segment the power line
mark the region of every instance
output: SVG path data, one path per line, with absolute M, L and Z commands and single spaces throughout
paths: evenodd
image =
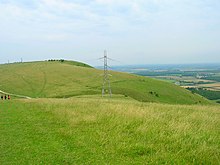
M 98 58 L 94 58 L 83 60 L 89 63 L 90 62 L 95 61 L 99 61 L 104 62 L 104 57 L 99 57 L 101 58 L 96 57 Z M 116 60 L 112 58 L 107 57 L 107 58 L 109 61 L 113 61 L 115 63 L 122 65 L 127 65 L 127 64 L 121 61 L 117 60 Z M 109 68 L 110 68 L 110 67 L 109 66 Z

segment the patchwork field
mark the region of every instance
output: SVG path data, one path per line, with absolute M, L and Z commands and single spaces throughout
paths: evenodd
M 220 82 L 216 83 L 208 84 L 201 84 L 197 86 L 202 87 L 203 87 L 203 88 L 211 90 L 220 91 Z

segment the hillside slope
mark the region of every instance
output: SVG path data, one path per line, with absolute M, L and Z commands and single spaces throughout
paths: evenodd
M 46 98 L 59 98 L 83 95 L 101 94 L 102 82 L 102 77 L 103 71 L 95 69 L 86 65 L 77 65 L 80 63 L 68 62 L 51 61 L 49 62 L 39 62 L 21 63 L 0 65 L 0 90 L 11 93 L 28 96 L 35 98 L 39 97 Z M 137 100 L 147 102 L 155 102 L 185 104 L 208 103 L 208 101 L 201 97 L 175 85 L 168 83 L 148 78 L 124 73 L 115 72 L 111 72 L 111 80 L 112 92 L 115 94 L 121 94 L 126 97 L 128 96 Z

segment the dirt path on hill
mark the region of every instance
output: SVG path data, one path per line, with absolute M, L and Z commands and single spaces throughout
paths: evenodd
M 31 97 L 27 96 L 19 95 L 5 92 L 1 90 L 0 89 L 0 93 L 7 95 L 15 96 L 18 97 L 22 98 L 31 99 Z

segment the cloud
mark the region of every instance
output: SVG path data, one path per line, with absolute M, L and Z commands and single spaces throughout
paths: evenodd
M 0 43 L 17 44 L 22 44 L 26 45 L 33 44 L 43 44 L 49 47 L 53 44 L 59 45 L 55 48 L 62 49 L 66 44 L 70 52 L 70 45 L 77 45 L 81 50 L 86 48 L 95 49 L 91 47 L 100 47 L 116 49 L 121 54 L 125 54 L 130 57 L 138 52 L 142 54 L 158 54 L 158 57 L 165 52 L 174 56 L 198 52 L 199 48 L 207 52 L 210 50 L 217 52 L 219 49 L 216 43 L 219 43 L 220 29 L 220 1 L 218 0 L 160 0 L 31 0 L 0 0 Z
M 69 33 L 77 35 L 85 35 L 93 33 L 95 35 L 126 35 L 130 32 L 143 30 L 145 34 L 149 29 L 163 33 L 166 31 L 170 33 L 174 30 L 179 32 L 201 28 L 207 28 L 209 27 L 213 29 L 219 22 L 215 16 L 220 14 L 210 10 L 218 5 L 217 1 L 197 1 L 191 1 L 187 0 L 183 1 L 171 0 L 139 0 L 135 1 L 131 0 L 105 0 L 83 1 L 46 0 L 36 1 L 31 1 L 33 2 L 23 0 L 18 2 L 11 0 L 7 3 L 0 3 L 0 9 L 1 11 L 0 16 L 2 25 L 6 25 L 8 31 L 20 31 L 21 33 L 34 31 L 35 34 L 39 35 L 47 33 Z M 186 26 L 183 28 L 180 26 Z

